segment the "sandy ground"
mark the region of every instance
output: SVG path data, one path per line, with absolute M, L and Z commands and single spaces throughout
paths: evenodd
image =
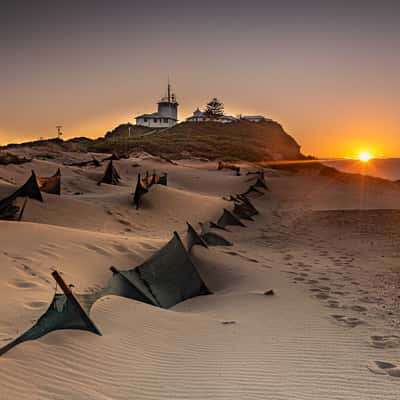
M 128 299 L 110 296 L 99 299 L 90 316 L 103 333 L 101 337 L 86 332 L 64 331 L 53 332 L 38 340 L 21 344 L 0 358 L 0 399 L 361 399 L 400 399 L 400 263 L 400 188 L 366 185 L 362 187 L 338 182 L 325 177 L 295 176 L 282 172 L 267 171 L 267 180 L 273 192 L 252 200 L 261 213 L 253 222 L 245 222 L 246 228 L 234 227 L 223 235 L 234 243 L 234 247 L 193 248 L 192 257 L 201 275 L 214 294 L 191 299 L 167 311 Z M 186 220 L 196 226 L 199 221 L 216 220 L 223 208 L 232 206 L 221 197 L 243 191 L 249 186 L 249 176 L 236 177 L 231 171 L 216 171 L 215 164 L 187 161 L 177 166 L 142 156 L 115 162 L 123 181 L 120 186 L 96 185 L 105 168 L 61 166 L 63 196 L 44 195 L 44 204 L 29 200 L 22 223 L 0 221 L 0 345 L 5 344 L 29 327 L 46 309 L 54 293 L 54 284 L 49 273 L 55 268 L 62 271 L 66 280 L 74 283 L 76 292 L 84 292 L 106 284 L 111 264 L 123 269 L 135 266 L 164 244 L 175 230 L 184 236 Z M 63 161 L 88 157 L 80 154 L 65 154 L 56 159 L 0 168 L 0 196 L 5 195 L 27 179 L 32 168 L 41 176 L 51 175 Z M 143 207 L 136 211 L 130 203 L 136 175 L 146 169 L 169 173 L 169 187 L 155 186 L 143 199 Z M 275 296 L 262 295 L 269 287 L 274 289 Z

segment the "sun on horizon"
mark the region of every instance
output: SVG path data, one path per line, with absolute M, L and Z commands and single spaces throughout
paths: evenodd
M 367 151 L 361 151 L 358 155 L 358 160 L 364 163 L 366 163 L 370 161 L 373 157 L 371 153 Z

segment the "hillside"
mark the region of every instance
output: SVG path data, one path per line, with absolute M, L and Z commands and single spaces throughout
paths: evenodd
M 241 121 L 230 124 L 224 124 L 212 122 L 202 123 L 182 123 L 172 128 L 155 131 L 148 128 L 131 126 L 131 137 L 128 138 L 128 125 L 121 125 L 113 131 L 108 133 L 103 141 L 97 143 L 89 149 L 93 151 L 97 149 L 105 152 L 118 147 L 123 151 L 126 146 L 130 149 L 140 150 L 156 154 L 162 154 L 177 159 L 189 156 L 204 157 L 210 159 L 224 159 L 253 161 L 291 159 L 298 159 L 303 158 L 300 152 L 300 146 L 293 138 L 284 131 L 281 125 L 275 122 L 267 122 L 253 123 L 245 121 Z
M 97 139 L 77 138 L 65 141 L 57 140 L 49 140 L 52 146 L 59 146 L 64 150 L 100 152 L 107 153 L 116 152 L 123 153 L 143 151 L 156 155 L 160 155 L 175 159 L 191 157 L 200 157 L 212 160 L 216 159 L 254 161 L 279 160 L 293 160 L 305 158 L 300 152 L 300 145 L 289 135 L 283 129 L 281 125 L 276 122 L 267 122 L 253 123 L 245 121 L 230 124 L 224 124 L 212 122 L 202 123 L 182 123 L 172 128 L 155 130 L 150 128 L 139 127 L 129 124 L 124 124 L 117 127 L 102 138 Z M 21 145 L 12 145 L 5 148 L 13 148 Z M 35 146 L 35 142 L 30 142 L 29 147 Z M 39 144 L 43 146 L 43 140 Z

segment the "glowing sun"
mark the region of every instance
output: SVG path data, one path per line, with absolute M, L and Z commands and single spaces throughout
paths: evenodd
M 364 151 L 362 152 L 360 152 L 358 156 L 359 161 L 366 163 L 367 163 L 372 157 L 371 153 Z

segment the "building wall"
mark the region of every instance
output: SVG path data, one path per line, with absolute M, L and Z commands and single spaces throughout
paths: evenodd
M 161 128 L 165 128 L 174 126 L 177 122 L 171 119 L 167 119 L 166 122 L 164 118 L 137 118 L 136 121 L 136 125 L 144 126 L 146 127 Z
M 178 118 L 178 112 L 177 110 L 178 106 L 176 103 L 160 102 L 158 104 L 158 113 L 163 115 L 177 120 Z

